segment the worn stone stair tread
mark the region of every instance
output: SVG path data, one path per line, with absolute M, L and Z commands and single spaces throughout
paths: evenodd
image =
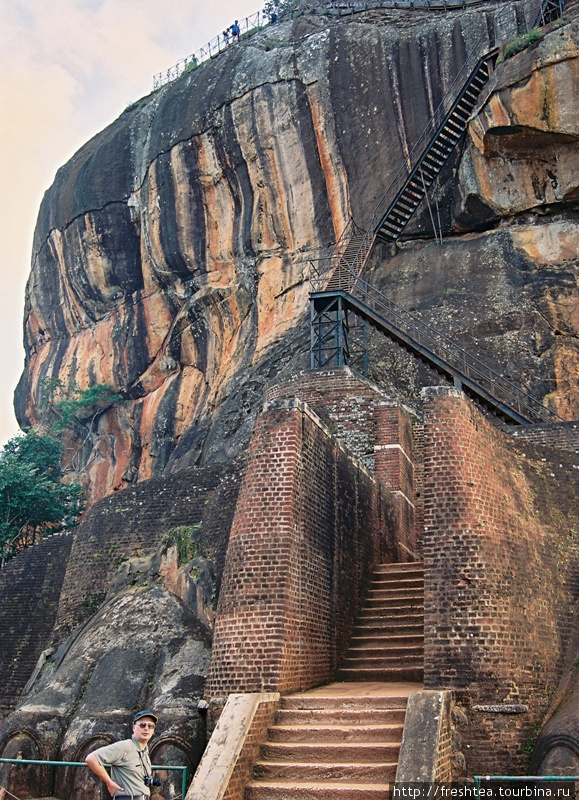
M 271 781 L 298 780 L 303 782 L 314 781 L 361 781 L 374 784 L 394 779 L 397 766 L 397 761 L 373 762 L 342 761 L 338 763 L 332 762 L 289 762 L 273 760 L 258 760 L 254 766 L 254 781 Z
M 318 743 L 325 743 L 359 742 L 363 740 L 368 743 L 375 743 L 377 735 L 381 744 L 399 744 L 402 732 L 402 724 L 361 723 L 348 725 L 332 724 L 323 725 L 315 724 L 310 724 L 306 726 L 298 724 L 285 724 L 281 723 L 271 727 L 268 742 L 297 742 L 310 743 L 316 736 Z M 298 740 L 298 736 L 304 737 Z
M 245 786 L 250 792 L 250 796 L 260 796 L 267 797 L 271 795 L 281 800 L 286 798 L 299 798 L 308 796 L 358 798 L 387 797 L 387 794 L 380 794 L 389 791 L 390 783 L 381 784 L 328 781 L 252 781 Z
M 373 760 L 377 758 L 387 761 L 389 755 L 397 755 L 401 742 L 390 743 L 370 741 L 363 742 L 353 741 L 323 742 L 277 742 L 267 741 L 262 746 L 262 752 L 264 760 L 271 760 L 277 756 L 284 760 L 292 760 L 292 754 L 298 761 L 306 755 L 308 763 L 323 762 L 325 763 L 328 757 L 341 760 L 355 758 L 362 761 Z
M 368 636 L 363 644 L 358 644 L 350 648 L 347 658 L 370 657 L 373 655 L 380 656 L 390 654 L 399 656 L 416 654 L 423 655 L 424 647 L 422 642 L 403 644 L 396 643 L 392 644 L 378 640 L 372 640 L 372 636 Z
M 319 782 L 305 781 L 301 781 L 291 780 L 293 781 L 257 782 L 251 781 L 246 785 L 251 786 L 256 785 L 271 788 L 275 786 L 286 787 L 294 786 L 299 787 L 315 787 L 322 785 L 328 788 L 349 788 L 341 782 L 337 781 L 323 781 Z M 388 788 L 390 784 L 375 784 L 364 782 L 357 782 L 354 784 L 349 784 L 349 786 L 375 788 L 381 787 Z
M 327 725 L 336 724 L 340 725 L 369 723 L 373 724 L 402 725 L 406 709 L 401 706 L 388 708 L 372 708 L 367 706 L 359 708 L 296 709 L 279 709 L 276 715 L 276 724 L 285 725 L 299 725 L 303 727 L 311 725 Z
M 360 676 L 360 680 L 387 680 L 390 678 L 379 678 L 380 675 L 404 676 L 408 673 L 417 674 L 422 670 L 422 666 L 410 665 L 408 667 L 404 666 L 370 667 L 343 667 L 338 670 L 338 675 L 355 674 Z
M 337 681 L 315 689 L 284 696 L 281 699 L 282 708 L 295 708 L 298 703 L 303 708 L 328 708 L 328 704 L 337 705 L 347 708 L 344 703 L 352 703 L 354 707 L 360 707 L 366 704 L 376 708 L 386 708 L 390 705 L 379 706 L 375 704 L 381 701 L 388 703 L 393 700 L 407 702 L 408 696 L 411 692 L 423 689 L 423 685 L 419 682 L 409 681 L 386 682 L 382 681 L 364 681 L 354 684 L 347 682 Z

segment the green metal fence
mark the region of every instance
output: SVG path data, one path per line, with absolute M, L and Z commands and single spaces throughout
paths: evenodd
M 507 776 L 495 775 L 481 776 L 474 776 L 474 791 L 475 797 L 481 797 L 481 782 L 489 782 L 491 781 L 504 783 L 517 782 L 533 783 L 566 782 L 571 782 L 579 784 L 579 776 Z M 536 796 L 537 800 L 542 796 L 537 791 Z
M 12 759 L 0 758 L 0 763 L 7 763 L 21 765 L 37 765 L 63 767 L 86 767 L 85 762 L 55 761 L 20 759 Z M 178 771 L 182 771 L 182 777 L 181 798 L 184 800 L 186 793 L 188 768 L 186 766 L 168 765 L 153 765 L 152 770 Z M 106 768 L 111 765 L 105 765 Z

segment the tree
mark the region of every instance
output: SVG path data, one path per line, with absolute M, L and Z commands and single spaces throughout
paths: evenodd
M 24 434 L 12 437 L 0 453 L 0 561 L 1 565 L 25 548 L 41 540 L 45 534 L 57 532 L 76 524 L 84 507 L 84 492 L 80 484 L 62 484 L 63 472 L 61 467 L 62 445 L 54 439 L 31 430 Z
M 50 434 L 57 436 L 66 431 L 81 427 L 90 435 L 96 419 L 114 404 L 120 402 L 123 398 L 122 394 L 116 392 L 106 384 L 96 384 L 82 391 L 75 383 L 67 390 L 61 380 L 57 378 L 44 380 L 42 387 L 42 399 L 39 405 L 40 410 L 46 418 L 45 422 L 48 426 Z

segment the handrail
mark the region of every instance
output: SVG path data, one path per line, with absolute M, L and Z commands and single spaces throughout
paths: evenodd
M 50 766 L 73 767 L 86 767 L 86 762 L 59 761 L 55 761 L 28 759 L 22 759 L 16 758 L 12 759 L 6 758 L 0 758 L 0 763 L 5 763 L 21 765 L 25 764 Z M 159 770 L 173 771 L 182 770 L 182 791 L 181 800 L 185 800 L 187 785 L 188 768 L 186 766 L 170 765 L 152 765 L 152 770 L 158 771 Z M 105 764 L 104 767 L 110 767 L 111 765 Z
M 375 242 L 379 225 L 399 191 L 400 192 L 413 170 L 417 167 L 429 141 L 440 126 L 456 101 L 459 86 L 463 85 L 466 79 L 489 52 L 487 30 L 478 39 L 451 83 L 445 95 L 431 117 L 376 206 L 371 218 L 364 237 L 354 258 L 350 265 L 356 274 L 361 273 Z M 490 51 L 512 38 L 517 32 L 512 26 L 512 3 L 508 2 L 495 16 L 496 24 L 496 40 Z M 542 0 L 525 0 L 523 7 L 526 30 L 532 28 L 536 17 L 536 7 L 542 8 Z M 338 254 L 335 250 L 327 258 L 333 259 Z M 503 21 L 508 13 L 510 19 Z M 329 276 L 327 268 L 324 272 Z
M 220 53 L 237 44 L 230 35 L 226 38 L 223 34 L 219 34 L 192 54 L 181 59 L 166 71 L 158 73 L 153 76 L 153 91 L 180 77 L 186 70 L 195 68 L 202 63 L 216 56 Z M 238 22 L 241 36 L 270 24 L 270 16 L 263 11 L 258 11 Z
M 579 776 L 554 776 L 550 775 L 544 776 L 524 776 L 478 775 L 473 775 L 474 791 L 473 795 L 477 798 L 483 796 L 480 789 L 480 781 L 521 782 L 579 782 Z
M 402 9 L 406 10 L 423 9 L 437 11 L 447 11 L 464 9 L 471 6 L 477 6 L 484 4 L 485 0 L 370 0 L 370 2 L 359 2 L 359 0 L 351 0 L 351 2 L 337 1 L 324 6 L 323 9 L 313 8 L 308 9 L 308 13 L 316 14 L 323 10 L 323 14 L 333 13 L 339 16 L 361 13 L 368 10 L 385 9 Z M 181 59 L 172 67 L 153 76 L 153 91 L 179 77 L 191 65 L 195 67 L 226 50 L 230 44 L 230 37 L 226 39 L 223 34 L 219 34 L 192 54 Z M 270 15 L 261 10 L 238 22 L 242 34 L 247 33 L 256 28 L 264 27 L 273 21 Z M 288 14 L 281 13 L 278 19 L 283 20 Z
M 336 279 L 331 291 L 343 291 L 360 301 L 389 325 L 411 339 L 417 346 L 432 353 L 453 372 L 457 373 L 478 386 L 499 403 L 507 405 L 521 416 L 531 422 L 560 422 L 564 421 L 560 416 L 491 368 L 475 356 L 443 334 L 433 328 L 383 294 L 345 264 L 342 259 L 339 270 L 335 272 Z M 316 277 L 311 278 L 313 292 L 323 292 L 327 282 L 322 280 L 316 289 Z M 317 268 L 312 264 L 313 273 Z

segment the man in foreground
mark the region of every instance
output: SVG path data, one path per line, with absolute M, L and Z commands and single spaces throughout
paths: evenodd
M 154 734 L 157 717 L 149 711 L 144 710 L 136 714 L 133 720 L 133 734 L 131 738 L 98 748 L 85 757 L 85 761 L 94 774 L 106 784 L 109 794 L 117 800 L 148 800 L 153 783 L 152 768 L 147 744 Z M 104 764 L 111 764 L 111 775 L 105 769 Z

